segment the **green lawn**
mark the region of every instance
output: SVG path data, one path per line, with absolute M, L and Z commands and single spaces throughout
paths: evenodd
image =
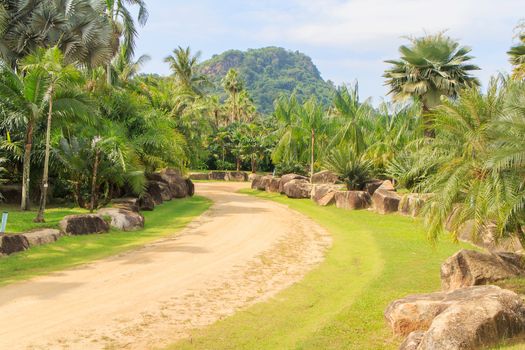
M 9 213 L 8 220 L 6 228 L 6 232 L 11 233 L 17 233 L 26 231 L 37 228 L 57 228 L 60 221 L 64 216 L 84 213 L 88 213 L 88 210 L 79 208 L 71 208 L 63 207 L 46 209 L 45 216 L 46 223 L 34 223 L 33 220 L 37 214 L 37 210 L 25 211 L 21 211 L 18 205 L 0 205 L 0 211 Z
M 196 196 L 191 198 L 170 201 L 156 207 L 154 211 L 144 212 L 145 220 L 145 228 L 139 231 L 129 232 L 124 232 L 113 230 L 106 234 L 62 237 L 57 243 L 35 247 L 23 252 L 6 257 L 0 258 L 0 286 L 16 281 L 85 263 L 122 252 L 175 233 L 187 225 L 191 220 L 205 211 L 210 207 L 211 201 L 202 197 Z M 33 225 L 32 220 L 34 213 L 12 212 L 10 230 L 23 230 Z M 50 211 L 47 216 L 49 225 L 55 225 L 63 215 L 78 213 L 81 209 L 57 209 Z
M 383 318 L 383 313 L 388 303 L 395 299 L 414 293 L 432 292 L 440 289 L 439 268 L 444 259 L 466 245 L 454 244 L 448 241 L 439 242 L 434 248 L 426 239 L 422 225 L 416 220 L 396 215 L 382 216 L 369 211 L 346 211 L 332 207 L 319 207 L 309 200 L 292 200 L 280 195 L 248 190 L 242 192 L 283 203 L 309 216 L 330 231 L 333 236 L 333 246 L 328 252 L 324 263 L 306 276 L 304 280 L 279 294 L 268 302 L 258 304 L 201 330 L 195 330 L 189 339 L 172 345 L 169 349 L 380 349 L 397 349 L 402 339 L 393 337 Z

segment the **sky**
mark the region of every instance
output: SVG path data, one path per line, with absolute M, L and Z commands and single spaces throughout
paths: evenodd
M 516 42 L 514 28 L 525 16 L 525 0 L 288 0 L 146 0 L 149 12 L 148 24 L 139 29 L 136 54 L 147 54 L 152 58 L 143 68 L 143 72 L 169 74 L 169 68 L 162 60 L 177 46 L 190 46 L 193 51 L 201 51 L 203 60 L 229 49 L 244 49 L 277 46 L 309 55 L 325 80 L 331 80 L 337 84 L 358 82 L 361 98 L 372 97 L 376 103 L 383 98 L 387 92 L 382 75 L 388 65 L 383 60 L 398 58 L 398 46 L 408 43 L 406 36 L 418 36 L 444 30 L 451 37 L 472 48 L 473 62 L 482 69 L 475 73 L 485 85 L 493 74 L 511 71 L 506 52 L 512 44 Z

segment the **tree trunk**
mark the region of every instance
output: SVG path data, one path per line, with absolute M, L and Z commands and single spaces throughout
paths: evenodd
M 112 72 L 111 66 L 111 62 L 108 62 L 106 68 L 106 73 L 107 83 L 110 87 L 112 84 L 112 79 L 111 70 Z
M 424 126 L 424 136 L 428 138 L 434 138 L 435 136 L 435 132 L 431 118 L 430 119 L 431 112 L 430 108 L 425 104 L 423 104 L 422 110 L 422 114 Z
M 41 190 L 40 203 L 38 212 L 37 216 L 34 221 L 37 222 L 44 222 L 44 215 L 47 197 L 48 183 L 49 160 L 50 156 L 50 138 L 52 118 L 53 102 L 53 89 L 50 90 L 49 106 L 47 122 L 46 135 L 46 141 L 45 154 L 43 174 Z
M 100 151 L 97 149 L 95 153 L 95 158 L 93 167 L 92 182 L 91 191 L 91 195 L 90 212 L 93 212 L 96 206 L 97 198 L 97 176 Z
M 233 103 L 233 122 L 236 121 L 237 117 L 237 113 L 236 100 L 236 93 L 234 92 L 232 93 Z
M 32 117 L 28 122 L 25 141 L 25 147 L 23 163 L 22 189 L 21 206 L 21 210 L 25 211 L 30 210 L 30 175 L 31 159 L 32 145 L 34 125 L 34 120 Z
M 252 157 L 251 162 L 251 171 L 252 173 L 256 173 L 257 169 L 257 163 L 256 159 Z
M 314 159 L 315 153 L 314 155 L 315 139 L 315 132 L 313 128 L 311 130 L 311 150 L 310 169 L 310 181 L 313 177 L 314 171 Z
M 241 162 L 240 158 L 236 158 L 236 171 L 240 171 L 241 163 Z

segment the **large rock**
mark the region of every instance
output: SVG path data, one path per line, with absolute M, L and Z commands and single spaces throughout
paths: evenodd
M 155 205 L 159 205 L 165 201 L 171 200 L 171 193 L 168 186 L 165 182 L 159 181 L 148 181 L 146 188 L 147 193 L 153 198 Z
M 312 190 L 312 184 L 308 180 L 300 179 L 296 179 L 288 182 L 284 185 L 284 192 L 287 197 L 297 199 L 306 198 L 310 198 Z
M 403 343 L 400 345 L 399 350 L 417 350 L 417 349 L 423 338 L 425 334 L 424 332 L 419 331 L 415 331 L 411 333 L 410 333 Z
M 160 172 L 160 174 L 165 183 L 167 183 L 171 196 L 171 198 L 184 198 L 190 195 L 190 190 L 187 183 L 185 178 L 181 176 L 180 171 L 173 169 L 168 168 Z
M 521 298 L 511 291 L 492 286 L 487 286 L 485 288 L 492 287 L 493 290 L 479 296 L 468 298 L 452 305 L 437 316 L 433 321 L 430 327 L 422 338 L 417 349 L 422 350 L 447 349 L 453 350 L 476 349 L 485 348 L 497 345 L 504 341 L 517 337 L 522 338 L 525 333 L 525 307 Z
M 377 189 L 383 184 L 383 180 L 370 180 L 365 183 L 365 191 L 366 191 L 372 196 Z
M 385 214 L 395 212 L 398 210 L 400 200 L 400 196 L 395 192 L 384 189 L 379 188 L 373 193 L 372 200 L 373 206 L 376 211 L 381 214 Z
M 229 171 L 225 176 L 225 180 L 228 181 L 244 182 L 247 181 L 248 177 L 248 175 L 246 172 L 238 171 Z
M 293 180 L 308 180 L 308 178 L 307 177 L 295 174 L 288 174 L 281 176 L 281 178 L 279 191 L 284 194 L 285 193 L 284 188 L 285 185 L 289 182 Z
M 525 263 L 523 255 L 512 253 L 485 253 L 469 250 L 461 250 L 446 260 L 441 266 L 441 280 L 443 290 L 451 290 L 471 286 L 487 284 L 501 280 L 521 276 L 525 276 Z
M 28 242 L 30 247 L 52 243 L 57 241 L 62 235 L 60 231 L 56 229 L 37 229 L 23 233 L 26 238 Z
M 256 189 L 261 191 L 265 191 L 270 182 L 273 178 L 271 175 L 261 176 L 259 175 L 255 177 L 255 178 L 252 182 L 251 187 L 252 189 Z
M 144 192 L 139 199 L 139 209 L 142 211 L 150 211 L 154 210 L 155 206 L 155 202 L 151 194 Z
M 371 203 L 371 199 L 369 194 L 365 191 L 340 191 L 335 193 L 335 203 L 337 208 L 347 209 L 348 210 L 365 209 L 369 207 Z
M 214 171 L 209 173 L 209 180 L 220 180 L 224 181 L 226 178 L 227 173 L 223 171 Z
M 322 171 L 314 174 L 313 175 L 311 180 L 312 184 L 334 184 L 339 181 L 339 176 L 334 173 L 330 171 L 326 170 Z
M 439 292 L 424 294 L 411 295 L 390 303 L 385 311 L 384 315 L 387 322 L 394 334 L 398 335 L 405 336 L 415 331 L 425 331 L 430 328 L 435 318 L 453 305 L 470 300 L 476 300 L 488 296 L 498 295 L 504 290 L 495 286 L 474 286 L 460 289 L 449 292 Z
M 272 178 L 266 183 L 265 190 L 268 192 L 275 193 L 279 193 L 280 182 L 280 178 Z
M 187 195 L 191 197 L 194 196 L 195 192 L 195 186 L 191 179 L 186 177 L 185 182 L 188 190 Z
M 492 252 L 518 252 L 523 250 L 523 247 L 518 237 L 514 236 L 508 237 L 498 238 L 498 233 L 496 225 L 493 223 L 489 223 L 478 227 L 476 234 L 475 231 L 475 220 L 468 220 L 460 226 L 456 233 L 459 240 L 464 242 L 468 242 Z
M 253 182 L 253 181 L 258 175 L 255 173 L 250 173 L 248 176 L 248 180 L 249 182 Z
M 127 231 L 131 231 L 140 229 L 144 227 L 144 217 L 140 213 L 128 210 L 116 208 L 103 208 L 98 211 L 98 214 L 110 217 L 111 219 L 110 226 L 120 230 Z
M 26 250 L 30 247 L 29 241 L 27 239 L 23 234 L 0 234 L 0 253 L 3 254 L 8 255 Z
M 344 190 L 344 185 L 328 184 L 314 184 L 312 188 L 311 199 L 317 204 L 321 206 L 325 206 L 335 204 L 335 194 L 336 192 Z
M 190 179 L 193 180 L 209 180 L 209 174 L 207 173 L 190 173 L 189 176 Z
M 60 221 L 59 226 L 62 232 L 69 235 L 80 235 L 100 233 L 104 233 L 109 231 L 109 225 L 100 214 L 82 214 L 80 215 L 71 215 L 65 217 Z
M 409 193 L 411 194 L 406 194 L 401 197 L 399 204 L 398 211 L 401 213 L 399 214 L 415 217 L 419 215 L 424 204 L 430 198 L 431 194 L 427 194 Z
M 390 180 L 386 180 L 381 183 L 381 185 L 375 190 L 382 190 L 391 191 L 395 191 L 395 187 L 394 186 Z
M 262 180 L 263 176 L 261 175 L 256 175 L 252 177 L 251 184 L 251 188 L 253 189 L 257 189 L 257 190 L 261 187 L 262 183 Z
M 140 209 L 140 203 L 139 205 L 140 200 L 138 198 L 126 197 L 124 198 L 116 198 L 111 200 L 111 206 L 116 208 L 120 208 L 132 211 L 138 212 Z

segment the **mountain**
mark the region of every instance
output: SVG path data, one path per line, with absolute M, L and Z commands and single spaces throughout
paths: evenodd
M 335 88 L 332 82 L 324 81 L 310 57 L 297 51 L 293 52 L 277 47 L 267 47 L 258 49 L 250 49 L 246 51 L 230 50 L 218 55 L 215 55 L 210 59 L 200 64 L 201 72 L 209 76 L 214 86 L 212 92 L 222 96 L 226 95 L 221 85 L 221 80 L 226 74 L 230 68 L 236 69 L 243 80 L 246 88 L 255 102 L 259 112 L 264 113 L 272 113 L 274 100 L 283 94 L 288 96 L 294 92 L 301 101 L 314 96 L 327 105 Z

